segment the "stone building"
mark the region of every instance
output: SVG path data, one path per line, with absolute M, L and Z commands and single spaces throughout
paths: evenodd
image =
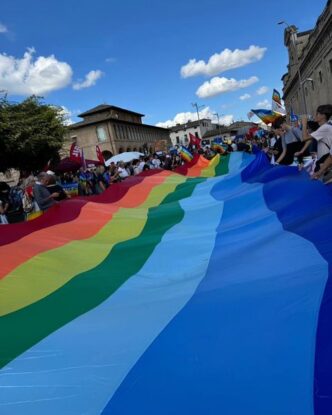
M 64 150 L 67 154 L 72 143 L 76 142 L 78 146 L 84 149 L 84 154 L 86 159 L 96 159 L 96 144 L 100 147 L 103 152 L 110 152 L 114 155 L 125 151 L 131 151 L 150 152 L 166 150 L 171 144 L 168 129 L 153 126 L 142 123 L 143 114 L 131 111 L 111 105 L 100 105 L 79 115 L 83 121 L 70 125 L 68 134 Z
M 325 9 L 318 19 L 314 29 L 304 32 L 297 32 L 296 26 L 291 26 L 286 28 L 284 36 L 284 41 L 285 45 L 288 49 L 289 58 L 288 71 L 282 78 L 283 84 L 283 97 L 288 113 L 293 109 L 294 113 L 299 114 L 308 113 L 314 115 L 316 110 L 317 106 L 324 104 L 332 104 L 332 0 L 328 0 Z M 302 82 L 302 88 L 299 80 L 299 71 Z
M 211 123 L 213 122 L 209 119 L 203 119 L 195 121 L 189 121 L 183 124 L 178 124 L 170 129 L 170 135 L 171 141 L 173 145 L 187 145 L 189 142 L 189 133 L 201 139 L 206 132 L 216 128 L 216 125 Z

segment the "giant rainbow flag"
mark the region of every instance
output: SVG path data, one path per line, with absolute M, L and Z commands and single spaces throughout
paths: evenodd
M 237 415 L 332 415 L 332 191 L 293 167 L 271 166 L 261 152 L 255 156 L 237 152 L 208 161 L 198 156 L 175 172 L 154 170 L 114 185 L 102 195 L 89 198 L 76 198 L 62 203 L 34 221 L 0 227 L 0 415 L 153 415 L 214 414 Z

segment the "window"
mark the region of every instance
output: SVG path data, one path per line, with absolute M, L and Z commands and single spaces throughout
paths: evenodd
M 123 134 L 122 125 L 119 125 L 115 124 L 114 126 L 118 139 L 121 140 L 123 139 Z
M 103 142 L 107 141 L 107 137 L 104 127 L 100 126 L 99 125 L 96 129 L 96 131 L 97 137 L 99 142 Z
M 322 73 L 323 72 L 319 71 L 319 79 L 321 84 L 323 82 L 323 78 Z
M 179 136 L 176 136 L 176 144 L 179 144 L 180 142 Z
M 305 89 L 305 95 L 308 96 L 308 90 L 306 86 Z
M 332 74 L 332 58 L 329 62 L 330 73 Z

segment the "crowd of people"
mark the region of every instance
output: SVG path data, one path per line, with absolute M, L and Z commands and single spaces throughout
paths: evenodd
M 20 180 L 16 186 L 10 187 L 6 182 L 0 182 L 0 224 L 16 223 L 37 216 L 33 214 L 41 213 L 63 200 L 67 199 L 71 197 L 70 192 L 66 191 L 67 187 L 76 189 L 75 195 L 84 196 L 88 196 L 101 194 L 114 183 L 120 182 L 131 176 L 137 175 L 144 171 L 154 169 L 160 169 L 173 170 L 182 165 L 184 162 L 175 147 L 172 151 L 156 153 L 152 155 L 146 155 L 126 163 L 122 161 L 117 163 L 111 162 L 108 167 L 102 165 L 92 168 L 86 168 L 82 167 L 76 171 L 63 172 L 56 173 L 52 171 L 32 173 L 33 172 L 22 172 Z M 211 157 L 213 154 L 207 151 L 203 153 Z
M 117 163 L 111 162 L 108 167 L 101 165 L 92 169 L 81 168 L 75 172 L 67 172 L 56 175 L 53 171 L 41 172 L 35 174 L 23 172 L 18 185 L 10 188 L 5 182 L 0 182 L 0 224 L 6 224 L 25 220 L 33 212 L 42 212 L 71 196 L 63 189 L 70 185 L 75 185 L 78 195 L 85 196 L 100 194 L 113 184 L 150 169 L 160 169 L 173 170 L 185 163 L 180 156 L 179 148 L 176 146 L 168 152 L 143 156 L 128 163 L 121 161 Z M 261 130 L 253 134 L 237 138 L 231 142 L 223 143 L 222 151 L 213 149 L 213 147 L 198 148 L 194 146 L 189 146 L 189 150 L 192 154 L 198 153 L 210 160 L 217 152 L 228 153 L 234 151 L 245 151 L 250 152 L 254 146 L 265 152 L 274 165 L 298 165 L 300 170 L 304 168 L 310 173 L 312 179 L 319 179 L 328 184 L 332 183 L 332 105 L 322 105 L 317 108 L 315 120 L 308 120 L 306 116 L 302 116 L 301 127 L 288 124 L 285 117 L 279 117 L 274 123 L 269 131 Z
M 322 105 L 317 108 L 315 120 L 309 120 L 306 115 L 301 117 L 301 127 L 292 125 L 287 122 L 285 117 L 281 117 L 276 120 L 272 126 L 272 131 L 261 142 L 262 149 L 270 156 L 272 164 L 289 165 L 297 164 L 300 169 L 306 168 L 311 175 L 313 179 L 321 179 L 324 183 L 329 184 L 332 178 L 332 105 Z

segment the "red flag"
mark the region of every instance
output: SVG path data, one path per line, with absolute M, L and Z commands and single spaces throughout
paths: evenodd
M 75 161 L 79 163 L 83 162 L 82 161 L 81 153 L 81 149 L 78 147 L 76 143 L 74 143 L 71 145 L 70 152 L 70 160 Z
M 105 164 L 105 162 L 104 158 L 102 154 L 102 152 L 99 146 L 100 145 L 96 145 L 96 149 L 97 159 L 98 159 L 100 163 Z
M 86 161 L 84 155 L 84 151 L 82 147 L 81 154 L 81 158 L 82 168 L 83 166 L 84 170 L 87 170 L 87 166 Z
M 190 143 L 191 145 L 195 145 L 196 148 L 199 149 L 201 148 L 201 139 L 190 133 L 189 132 Z

